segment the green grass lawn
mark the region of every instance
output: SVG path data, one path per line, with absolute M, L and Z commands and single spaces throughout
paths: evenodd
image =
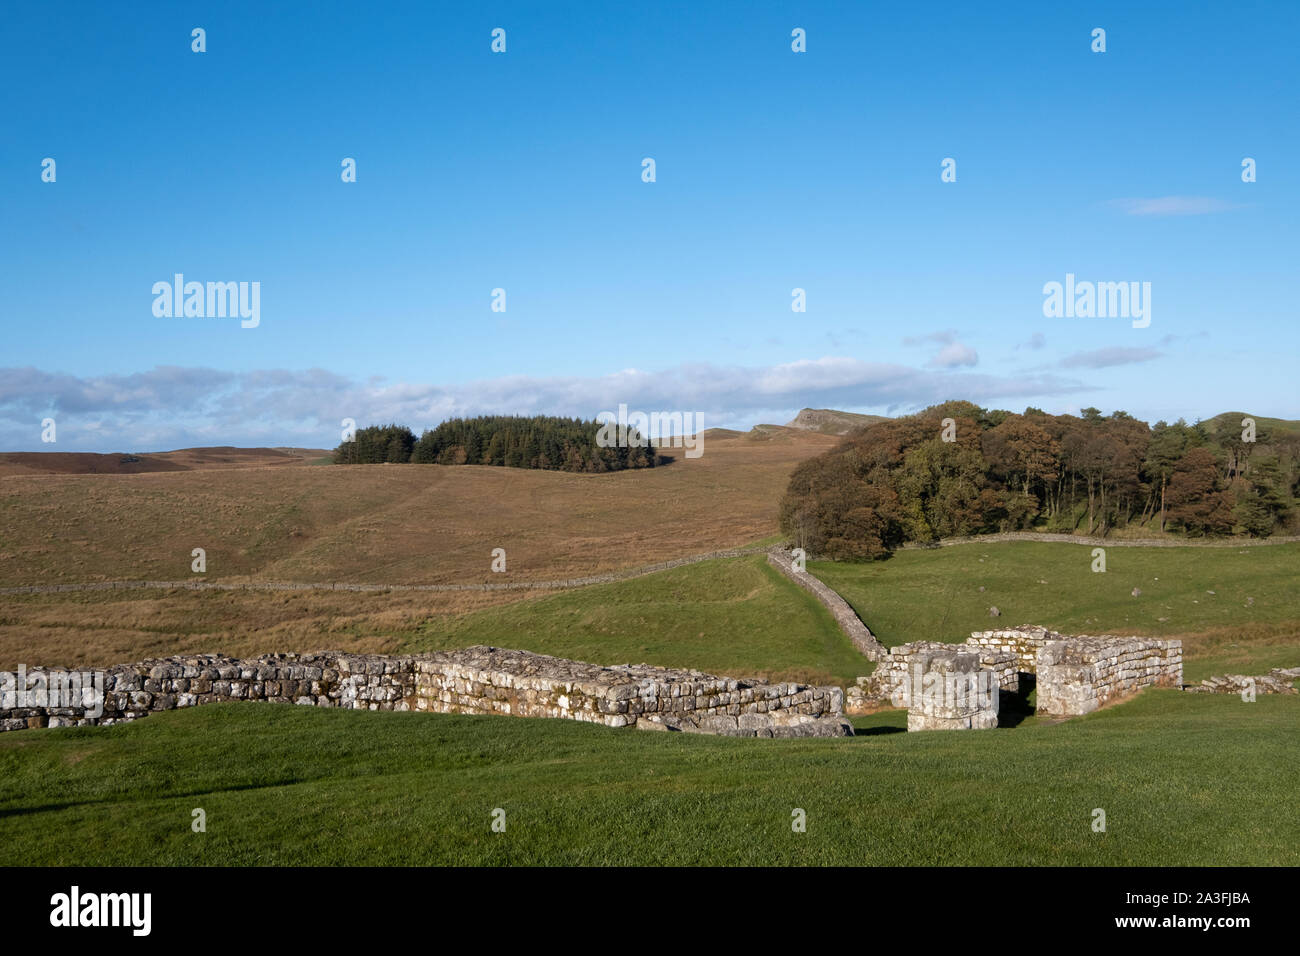
M 126 726 L 27 731 L 0 735 L 0 833 L 6 863 L 118 865 L 379 864 L 729 864 L 1300 865 L 1300 816 L 1292 812 L 1300 785 L 1300 699 L 1271 697 L 1247 705 L 1237 698 L 1150 690 L 1132 701 L 1066 723 L 981 732 L 901 733 L 898 711 L 858 720 L 861 735 L 847 740 L 751 740 L 617 730 L 558 720 L 325 710 L 272 704 L 223 704 L 156 715 Z M 192 809 L 206 810 L 207 833 L 191 832 Z M 807 832 L 791 831 L 793 809 L 806 810 Z M 506 832 L 489 829 L 494 808 L 506 810 Z M 1106 812 L 1106 833 L 1092 832 L 1093 808 Z
M 851 682 L 855 676 L 869 672 L 869 665 L 853 648 L 827 611 L 809 594 L 771 568 L 762 554 L 699 563 L 634 579 L 551 594 L 450 619 L 433 619 L 407 643 L 407 650 L 430 650 L 484 644 L 515 648 L 601 664 L 641 663 L 690 668 L 733 676 L 768 676 L 815 682 Z
M 1273 667 L 1300 665 L 1300 604 L 1295 589 L 1300 577 L 1300 544 L 1247 548 L 1108 548 L 1106 573 L 1091 572 L 1092 548 L 1064 543 L 1010 542 L 903 551 L 886 561 L 863 564 L 811 563 L 809 569 L 844 596 L 887 646 L 920 639 L 963 642 L 974 629 L 1037 623 L 1068 633 L 1122 633 L 1182 638 L 1185 650 L 1185 679 L 1190 683 L 1218 673 L 1263 673 Z M 433 619 L 404 642 L 408 650 L 431 650 L 481 643 L 518 648 L 604 664 L 639 663 L 692 667 L 715 673 L 841 683 L 871 671 L 815 600 L 769 567 L 761 555 L 700 563 L 622 582 L 554 593 L 453 618 Z M 990 605 L 1002 610 L 998 619 L 988 615 Z
M 1041 624 L 1064 633 L 1120 633 L 1185 639 L 1185 679 L 1191 682 L 1221 672 L 1262 673 L 1272 667 L 1300 665 L 1300 544 L 1245 548 L 1106 548 L 1106 573 L 1091 572 L 1092 548 L 1068 543 L 1011 542 L 966 544 L 942 549 L 901 551 L 885 561 L 862 564 L 811 562 L 808 568 L 846 599 L 887 647 L 919 639 L 963 642 L 972 631 L 1021 624 Z M 1002 612 L 998 619 L 988 616 L 993 605 Z

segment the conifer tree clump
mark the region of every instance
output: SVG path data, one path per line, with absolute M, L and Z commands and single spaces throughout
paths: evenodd
M 372 426 L 356 430 L 353 441 L 341 443 L 334 451 L 333 459 L 336 464 L 404 463 L 409 461 L 416 439 L 410 428 L 391 424 L 386 426 Z
M 359 429 L 354 442 L 341 443 L 333 454 L 335 463 L 375 463 L 399 461 L 421 464 L 462 465 L 484 465 L 591 473 L 655 467 L 664 461 L 646 437 L 633 430 L 623 447 L 601 447 L 597 440 L 601 427 L 600 422 L 558 417 L 483 416 L 451 419 L 423 433 L 417 441 L 409 429 L 395 425 Z

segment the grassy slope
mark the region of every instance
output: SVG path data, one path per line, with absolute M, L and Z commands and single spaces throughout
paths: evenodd
M 207 582 L 230 580 L 450 584 L 544 581 L 633 569 L 660 561 L 771 539 L 777 529 L 777 504 L 796 463 L 835 444 L 830 437 L 788 430 L 780 441 L 708 438 L 705 456 L 646 471 L 582 475 L 500 468 L 409 465 L 330 467 L 288 466 L 121 476 L 0 477 L 0 587 L 128 579 L 191 580 L 191 550 L 207 549 Z M 101 665 L 172 652 L 224 651 L 235 654 L 322 649 L 389 650 L 432 617 L 525 598 L 524 591 L 411 595 L 228 593 L 119 591 L 0 597 L 0 668 L 26 664 Z M 508 574 L 491 572 L 492 550 L 507 549 Z
M 654 469 L 593 476 L 489 467 L 419 465 L 251 468 L 133 475 L 0 477 L 0 586 L 134 579 L 189 580 L 193 548 L 207 549 L 206 581 L 239 579 L 392 584 L 484 583 L 502 579 L 491 571 L 492 549 L 506 548 L 510 580 L 550 580 L 598 573 L 742 545 L 776 533 L 778 503 L 795 464 L 834 445 L 834 438 L 791 431 L 786 441 L 754 441 L 744 437 L 706 441 L 704 455 Z
M 1294 582 L 1300 578 L 1300 544 L 1241 549 L 1110 548 L 1107 573 L 1092 573 L 1090 548 L 1069 544 L 1015 542 L 964 545 L 941 549 L 900 552 L 890 561 L 856 565 L 815 562 L 809 568 L 843 595 L 888 646 L 920 638 L 963 642 L 972 630 L 1035 622 L 1069 633 L 1128 633 L 1184 639 L 1188 681 L 1224 672 L 1261 673 L 1274 666 L 1300 666 L 1300 609 L 1294 597 Z M 792 678 L 848 680 L 869 670 L 808 595 L 778 576 L 758 557 L 707 562 L 630 581 L 561 593 L 464 615 L 431 619 L 405 646 L 428 650 L 486 642 L 604 663 L 647 662 L 739 674 L 778 674 Z M 1003 616 L 990 619 L 988 607 L 998 606 Z
M 224 651 L 235 655 L 331 649 L 380 651 L 425 650 L 489 643 L 603 663 L 649 662 L 738 675 L 771 676 L 817 682 L 845 682 L 870 670 L 811 597 L 769 569 L 762 556 L 704 562 L 635 579 L 569 591 L 535 593 L 502 604 L 502 592 L 360 594 L 98 593 L 11 598 L 0 612 L 0 666 L 18 662 L 94 666 L 171 653 Z M 1090 547 L 1017 541 L 902 552 L 889 561 L 864 565 L 812 564 L 812 570 L 843 594 L 888 645 L 923 638 L 962 642 L 972 629 L 1036 622 L 1071 633 L 1131 633 L 1182 638 L 1186 653 L 1185 677 L 1191 682 L 1218 672 L 1261 673 L 1271 667 L 1300 665 L 1300 610 L 1292 593 L 1300 571 L 1300 544 L 1238 549 L 1108 549 L 1108 573 L 1092 574 Z M 990 604 L 1003 610 L 1000 619 L 987 616 Z
M 1185 679 L 1192 681 L 1227 671 L 1259 673 L 1273 666 L 1300 666 L 1300 607 L 1294 588 L 1300 577 L 1300 543 L 1252 548 L 1111 548 L 1106 550 L 1107 572 L 1093 574 L 1091 548 L 1067 543 L 1014 542 L 964 545 L 932 550 L 902 551 L 887 561 L 857 565 L 813 562 L 809 569 L 844 596 L 887 646 L 922 639 L 962 642 L 973 631 L 1004 625 L 1038 623 L 1066 633 L 1123 633 L 1182 638 L 1186 645 Z M 998 619 L 988 616 L 991 605 L 1002 611 Z
M 479 643 L 517 648 L 603 664 L 643 663 L 687 667 L 728 675 L 771 676 L 807 681 L 848 682 L 869 669 L 827 612 L 812 596 L 782 577 L 759 556 L 710 561 L 636 579 L 553 594 L 463 616 L 432 619 L 407 648 L 422 650 L 461 647 Z
M 1300 788 L 1300 704 L 1289 698 L 1237 699 L 1152 691 L 1128 703 L 1065 724 L 980 733 L 878 733 L 837 740 L 742 740 L 613 730 L 564 721 L 338 711 L 260 704 L 213 705 L 110 728 L 37 731 L 0 736 L 0 835 L 7 862 L 29 864 L 794 864 L 1248 865 L 1300 863 L 1300 816 L 1282 812 Z M 899 714 L 860 720 L 876 732 L 897 729 Z M 207 833 L 191 832 L 191 809 L 207 812 Z M 791 810 L 807 811 L 807 833 L 791 832 Z M 506 810 L 507 832 L 490 832 L 490 813 Z M 1107 833 L 1091 832 L 1092 810 L 1107 813 Z

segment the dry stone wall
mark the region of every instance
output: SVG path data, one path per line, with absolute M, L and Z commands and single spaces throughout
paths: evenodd
M 416 663 L 416 709 L 446 713 L 492 713 L 565 718 L 621 727 L 656 723 L 655 729 L 731 733 L 748 736 L 796 736 L 774 731 L 799 726 L 837 736 L 829 722 L 823 725 L 795 718 L 835 718 L 843 715 L 843 691 L 837 687 L 822 687 L 713 676 L 692 670 L 678 670 L 640 665 L 601 666 L 499 648 L 479 647 L 430 655 Z
M 1182 642 L 1141 638 L 1095 637 L 1082 636 L 1048 642 L 1038 654 L 1037 675 L 1037 711 L 1044 715 L 1075 716 L 1090 713 L 1110 701 L 1152 686 L 1180 687 L 1182 682 Z
M 1036 675 L 1038 711 L 1046 715 L 1073 716 L 1091 712 L 1108 701 L 1123 697 L 1150 686 L 1180 687 L 1182 683 L 1182 641 L 1110 636 L 1066 636 L 1037 625 L 973 632 L 967 643 L 987 651 L 998 651 L 1015 655 L 1023 672 Z
M 815 596 L 830 612 L 839 626 L 850 639 L 856 649 L 871 661 L 883 660 L 888 653 L 848 603 L 836 592 L 807 571 L 798 571 L 794 569 L 792 553 L 783 549 L 775 548 L 768 551 L 767 561 L 784 575 Z
M 414 672 L 411 658 L 336 654 L 305 655 L 279 654 L 244 660 L 218 655 L 167 658 L 114 666 L 102 671 L 70 672 L 49 669 L 0 674 L 0 731 L 31 727 L 109 724 L 140 718 L 151 713 L 221 701 L 251 700 L 358 709 L 410 710 L 414 699 Z M 81 681 L 80 693 L 71 699 L 55 687 L 69 683 L 66 676 L 83 674 L 89 678 Z
M 1214 539 L 1210 538 L 1112 538 L 1062 533 L 1019 531 L 953 537 L 924 542 L 908 541 L 899 545 L 903 550 L 932 549 L 965 545 L 1027 541 L 1051 543 L 1067 543 L 1090 546 L 1119 547 L 1142 547 L 1184 548 L 1188 547 L 1219 548 L 1257 547 L 1299 542 L 1300 536 L 1286 536 L 1278 535 L 1267 538 Z
M 162 711 L 220 701 L 254 700 L 351 709 L 500 714 L 573 719 L 615 727 L 638 726 L 648 720 L 657 729 L 750 736 L 847 736 L 853 732 L 843 717 L 843 692 L 838 688 L 721 677 L 694 671 L 635 665 L 604 667 L 515 650 L 478 646 L 461 650 L 401 656 L 339 654 L 272 655 L 246 661 L 213 655 L 170 658 L 117 666 L 98 673 L 98 685 L 66 694 L 66 672 L 47 670 L 0 675 L 0 729 L 115 723 Z

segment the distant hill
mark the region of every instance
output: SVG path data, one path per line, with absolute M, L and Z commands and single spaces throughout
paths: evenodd
M 1202 422 L 1211 436 L 1230 431 L 1240 432 L 1243 418 L 1250 417 L 1254 419 L 1257 429 L 1272 433 L 1279 438 L 1289 435 L 1300 436 L 1300 421 L 1272 418 L 1240 412 L 1224 412 Z
M 805 441 L 812 435 L 823 435 L 829 437 L 837 437 L 843 433 L 834 430 L 787 425 L 765 424 L 756 424 L 748 432 L 724 428 L 709 428 L 703 433 L 706 440 L 737 439 L 753 442 L 772 442 L 785 443 Z
M 886 420 L 886 416 L 853 413 L 827 409 L 818 409 L 804 408 L 789 422 L 784 427 L 833 435 L 845 435 L 854 430 L 876 422 Z
M 55 474 L 74 475 L 135 474 L 303 464 L 330 454 L 329 450 L 285 448 L 242 448 L 220 446 L 191 448 L 151 453 L 27 452 L 0 453 L 0 476 Z
M 810 429 L 803 429 L 771 424 L 757 424 L 743 437 L 751 441 L 776 442 L 796 442 L 806 439 L 809 434 L 824 434 L 833 437 L 833 433 L 817 431 Z

